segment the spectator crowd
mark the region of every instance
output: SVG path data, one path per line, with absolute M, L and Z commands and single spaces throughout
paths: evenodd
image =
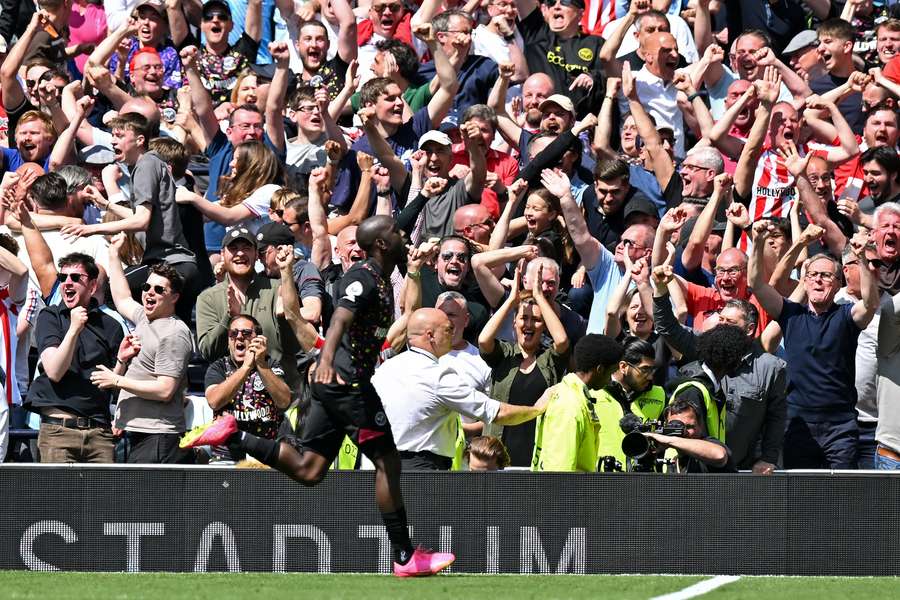
M 0 459 L 51 462 L 181 463 L 242 461 L 264 446 L 244 442 L 195 446 L 210 424 L 226 418 L 255 439 L 308 442 L 339 399 L 310 400 L 313 384 L 333 381 L 381 400 L 374 422 L 391 434 L 405 469 L 631 470 L 637 463 L 622 450 L 626 433 L 637 428 L 676 470 L 900 469 L 900 8 L 886 0 L 309 0 L 1 0 L 0 141 L 3 146 L 0 218 Z M 326 468 L 371 468 L 359 445 L 379 433 L 363 428 L 355 435 L 317 434 L 313 449 L 330 461 L 294 478 L 318 481 Z

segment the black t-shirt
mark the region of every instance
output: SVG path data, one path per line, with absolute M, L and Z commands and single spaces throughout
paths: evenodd
M 469 324 L 464 333 L 464 339 L 476 345 L 478 336 L 490 317 L 490 313 L 487 307 L 488 304 L 484 298 L 478 285 L 470 280 L 464 281 L 460 289 L 452 290 L 441 284 L 436 271 L 428 266 L 421 270 L 422 306 L 429 307 L 434 307 L 438 297 L 441 293 L 448 291 L 456 291 L 462 294 L 466 299 L 470 317 Z
M 576 108 L 579 118 L 588 112 L 595 112 L 599 107 L 599 100 L 605 85 L 597 58 L 604 41 L 601 37 L 581 33 L 569 39 L 561 39 L 549 28 L 540 10 L 536 9 L 517 23 L 525 44 L 524 53 L 530 73 L 544 72 L 553 80 L 555 92 L 565 94 L 571 98 Z M 576 77 L 584 72 L 593 77 L 594 84 L 590 91 L 580 87 L 570 91 L 569 87 Z
M 353 265 L 341 279 L 338 285 L 338 294 L 337 307 L 349 310 L 354 314 L 354 319 L 345 332 L 336 351 L 333 364 L 336 371 L 345 381 L 350 382 L 370 379 L 374 371 L 381 349 L 394 316 L 393 289 L 388 275 L 383 274 L 380 266 L 370 258 Z
M 38 370 L 39 375 L 31 385 L 25 402 L 26 408 L 58 407 L 68 412 L 105 422 L 110 422 L 109 405 L 110 393 L 91 384 L 90 375 L 100 365 L 115 368 L 118 349 L 124 337 L 124 333 L 119 322 L 99 310 L 96 301 L 92 301 L 88 314 L 88 322 L 78 337 L 71 364 L 59 382 L 53 383 L 42 369 Z M 39 354 L 49 347 L 57 347 L 62 343 L 71 322 L 70 311 L 64 304 L 45 307 L 37 317 L 35 340 Z
M 503 430 L 502 439 L 509 452 L 511 466 L 530 466 L 533 454 L 535 435 L 535 421 L 533 420 L 514 426 L 505 426 Z M 519 370 L 514 377 L 509 400 L 509 404 L 524 406 L 533 406 L 547 388 L 547 383 L 539 368 L 535 365 L 529 374 L 523 373 Z
M 724 447 L 729 458 L 724 466 L 714 466 L 703 462 L 696 458 L 683 456 L 680 455 L 678 459 L 681 472 L 692 473 L 734 473 L 736 470 L 732 463 L 730 450 L 718 440 L 712 437 L 706 437 L 705 441 Z

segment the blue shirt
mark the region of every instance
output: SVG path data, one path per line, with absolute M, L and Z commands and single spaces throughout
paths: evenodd
M 641 166 L 637 165 L 629 165 L 629 181 L 632 186 L 645 194 L 659 209 L 659 216 L 661 219 L 666 209 L 666 202 L 663 196 L 663 193 L 654 174 Z M 679 177 L 676 172 L 672 177 Z
M 220 178 L 230 172 L 230 164 L 234 155 L 234 146 L 220 128 L 214 136 L 204 151 L 204 155 L 209 159 L 209 181 L 205 197 L 212 202 L 218 201 L 218 187 Z M 225 226 L 213 221 L 205 221 L 204 226 L 204 237 L 208 252 L 219 252 L 221 248 L 221 243 L 226 231 Z M 285 154 L 276 150 L 267 134 L 263 134 L 263 141 L 269 149 L 276 153 L 283 164 Z
M 623 272 L 615 262 L 613 254 L 601 244 L 601 250 L 597 263 L 588 273 L 594 292 L 594 296 L 588 322 L 587 333 L 604 333 L 607 315 L 606 313 L 609 299 L 624 276 Z
M 3 148 L 4 171 L 15 171 L 26 162 L 23 159 L 17 148 Z M 45 172 L 49 172 L 49 163 L 50 157 L 49 153 L 42 164 Z
M 857 391 L 855 385 L 855 363 L 858 337 L 861 331 L 851 317 L 853 304 L 834 305 L 823 315 L 814 314 L 806 305 L 798 304 L 785 299 L 781 313 L 777 320 L 782 329 L 789 380 L 787 402 L 788 418 L 799 416 L 811 422 L 829 422 L 856 419 L 855 405 L 857 400 Z
M 475 104 L 485 104 L 491 89 L 498 78 L 499 70 L 497 63 L 493 60 L 484 56 L 470 54 L 459 70 L 458 77 L 460 84 L 451 109 L 448 119 L 458 124 L 463 113 L 467 108 Z M 433 61 L 420 65 L 418 76 L 427 81 L 431 81 L 437 73 Z

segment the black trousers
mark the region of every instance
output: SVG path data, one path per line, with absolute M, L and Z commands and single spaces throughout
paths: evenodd
M 126 432 L 126 438 L 128 444 L 126 462 L 134 464 L 191 464 L 195 463 L 192 451 L 179 449 L 180 434 L 159 433 L 159 434 L 136 432 Z
M 451 469 L 453 459 L 426 451 L 411 452 L 409 451 L 400 451 L 401 465 L 403 471 L 447 471 Z

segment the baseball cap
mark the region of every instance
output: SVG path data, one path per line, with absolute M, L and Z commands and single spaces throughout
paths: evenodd
M 452 146 L 452 141 L 446 133 L 434 130 L 430 130 L 419 138 L 418 148 L 422 149 L 427 142 L 434 142 L 447 147 Z
M 629 200 L 624 209 L 623 218 L 626 223 L 631 215 L 639 213 L 648 215 L 655 218 L 659 219 L 659 210 L 655 204 L 648 198 L 644 195 L 638 192 Z
M 109 148 L 100 144 L 87 146 L 81 150 L 81 162 L 85 164 L 94 165 L 107 165 L 115 162 L 115 153 Z
M 540 103 L 539 109 L 542 110 L 549 104 L 555 104 L 567 111 L 574 114 L 575 112 L 574 104 L 570 98 L 561 94 L 553 94 Z
M 163 17 L 167 16 L 166 8 L 164 2 L 161 0 L 142 0 L 135 7 L 135 12 L 139 10 L 142 7 L 149 7 L 155 10 L 159 14 Z
M 214 10 L 219 9 L 227 13 L 230 18 L 231 16 L 231 10 L 229 5 L 223 0 L 209 0 L 203 4 L 202 14 L 205 15 Z
M 818 40 L 817 32 L 810 30 L 804 30 L 793 37 L 781 53 L 786 56 L 800 50 L 816 44 L 817 44 Z
M 257 231 L 256 238 L 258 247 L 262 248 L 270 246 L 293 245 L 295 240 L 290 228 L 282 223 L 275 222 L 271 222 L 264 225 Z
M 256 237 L 250 232 L 250 230 L 243 226 L 238 226 L 229 230 L 225 235 L 222 242 L 222 248 L 225 248 L 233 242 L 240 239 L 244 240 L 251 244 L 255 249 L 257 245 Z

